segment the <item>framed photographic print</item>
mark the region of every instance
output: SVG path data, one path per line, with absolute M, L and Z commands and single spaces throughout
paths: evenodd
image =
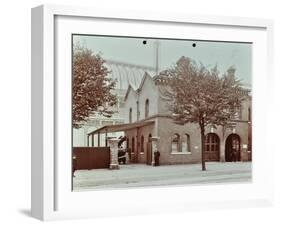
M 270 93 L 272 82 L 272 21 L 261 19 L 163 14 L 156 14 L 145 12 L 126 12 L 45 5 L 32 9 L 32 216 L 45 220 L 88 217 L 109 216 L 219 208 L 269 205 L 272 201 L 272 178 L 268 177 L 273 167 L 272 150 L 268 149 L 267 124 L 268 115 L 266 109 L 270 109 Z

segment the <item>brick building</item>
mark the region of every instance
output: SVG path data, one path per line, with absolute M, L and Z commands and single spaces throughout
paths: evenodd
M 196 163 L 201 162 L 201 149 L 200 130 L 198 124 L 190 123 L 183 125 L 175 124 L 172 118 L 172 113 L 168 110 L 167 102 L 163 96 L 163 86 L 156 79 L 145 73 L 140 84 L 137 88 L 129 85 L 124 100 L 124 123 L 122 124 L 102 127 L 88 134 L 93 140 L 95 135 L 106 134 L 110 132 L 117 132 L 123 131 L 126 137 L 126 145 L 129 150 L 130 161 L 136 163 L 142 163 L 153 164 L 152 146 L 153 140 L 157 140 L 157 148 L 160 152 L 160 164 L 173 164 Z M 216 128 L 206 128 L 205 151 L 205 156 L 207 161 L 233 161 L 232 153 L 234 149 L 238 153 L 236 161 L 251 161 L 251 97 L 248 90 L 244 92 L 247 97 L 238 111 L 235 118 L 230 122 L 230 126 L 226 128 L 220 126 Z

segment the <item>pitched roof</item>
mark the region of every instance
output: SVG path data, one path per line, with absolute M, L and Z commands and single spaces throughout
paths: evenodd
M 132 83 L 131 85 L 130 83 L 126 93 L 124 100 L 126 100 L 130 91 L 132 90 L 133 91 L 136 93 L 140 92 L 143 86 L 145 81 L 147 78 L 152 80 L 153 82 L 153 78 L 149 73 L 145 72 L 140 83 L 138 89 L 137 87 L 133 87 Z
M 154 72 L 154 68 L 152 67 L 141 65 L 130 64 L 122 62 L 110 60 L 106 60 L 105 64 L 108 69 L 109 69 L 110 73 L 107 75 L 114 80 L 116 80 L 116 89 L 125 90 L 127 90 L 129 85 L 133 87 L 139 87 L 140 84 L 142 80 L 144 73 L 147 71 L 151 73 Z

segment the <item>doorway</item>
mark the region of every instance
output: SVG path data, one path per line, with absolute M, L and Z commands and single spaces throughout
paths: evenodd
M 151 141 L 152 136 L 153 135 L 149 134 L 147 143 L 146 154 L 146 163 L 147 165 L 151 165 L 152 161 L 152 139 Z
M 235 134 L 231 134 L 227 137 L 225 145 L 225 161 L 227 162 L 240 161 L 240 139 L 239 135 Z
M 208 133 L 205 138 L 205 160 L 208 161 L 219 161 L 220 157 L 220 140 L 218 135 L 214 133 Z

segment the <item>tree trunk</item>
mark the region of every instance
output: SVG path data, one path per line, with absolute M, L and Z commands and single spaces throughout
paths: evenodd
M 201 159 L 202 167 L 202 171 L 205 171 L 206 170 L 205 161 L 205 130 L 204 125 L 202 125 L 200 124 L 201 140 Z

